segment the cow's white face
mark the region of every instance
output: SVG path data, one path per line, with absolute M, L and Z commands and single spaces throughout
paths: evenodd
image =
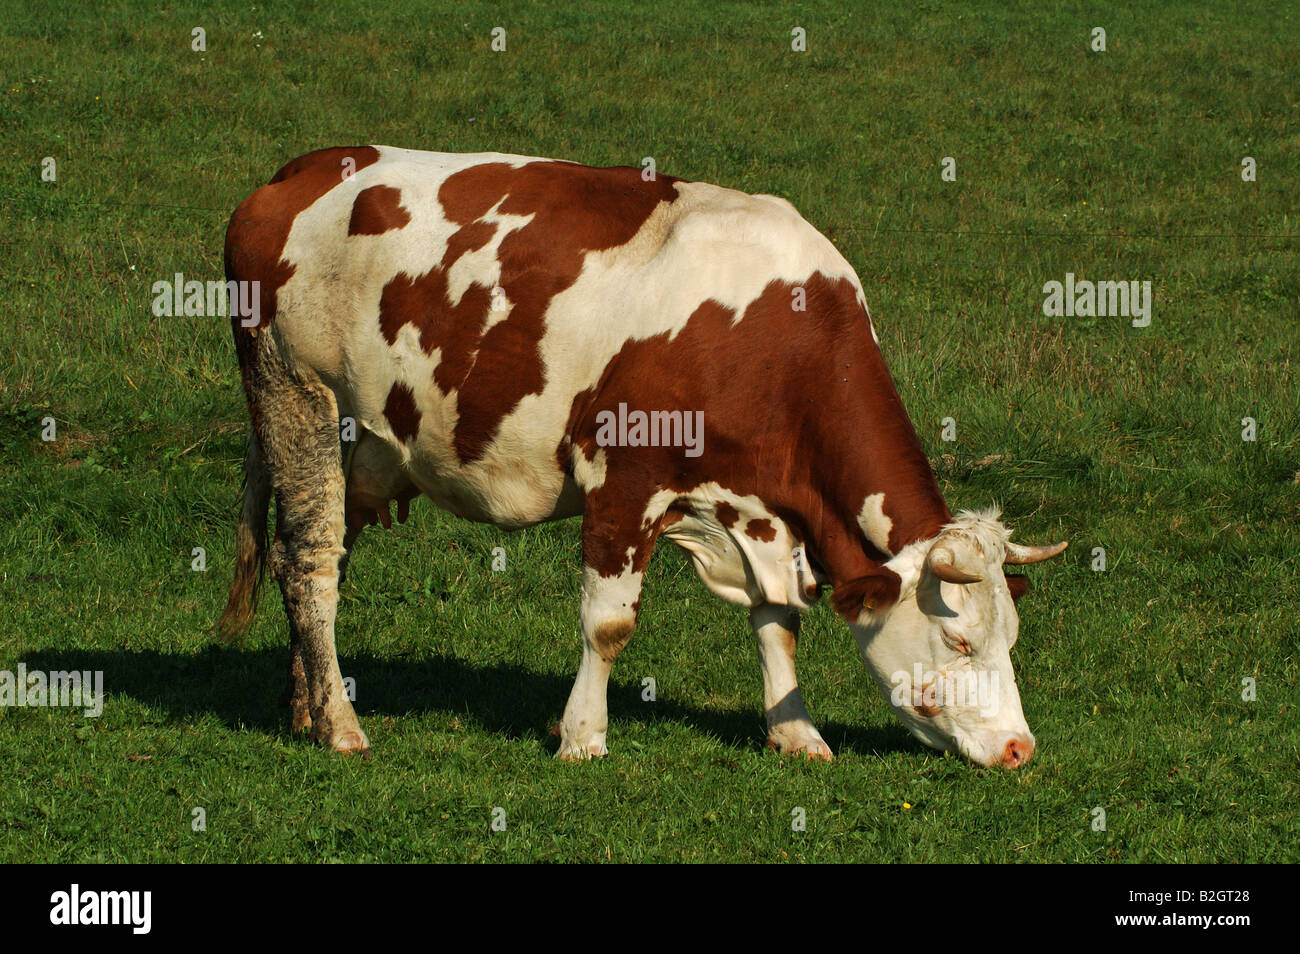
M 963 514 L 936 539 L 910 545 L 887 564 L 903 580 L 898 602 L 884 612 L 865 612 L 851 628 L 870 670 L 892 708 L 915 737 L 937 749 L 951 751 L 982 765 L 1016 768 L 1031 758 L 1036 743 L 1024 717 L 1010 656 L 1018 634 L 1018 616 L 1002 567 L 1004 560 L 1032 563 L 1064 548 L 1021 548 L 1007 544 L 1008 531 L 991 515 Z M 1033 560 L 1016 559 L 1016 552 L 1032 554 Z

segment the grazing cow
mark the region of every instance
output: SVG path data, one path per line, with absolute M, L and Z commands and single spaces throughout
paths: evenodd
M 798 619 L 827 585 L 891 707 L 920 740 L 986 765 L 1019 766 L 1034 752 L 1009 660 L 1025 578 L 1004 576 L 1003 563 L 1035 563 L 1064 549 L 1013 544 L 995 512 L 950 514 L 878 349 L 859 279 L 840 253 L 783 199 L 624 169 L 497 154 L 455 155 L 366 146 L 320 150 L 290 162 L 237 208 L 228 227 L 225 251 L 227 279 L 257 289 L 251 308 L 231 318 L 251 420 L 235 579 L 219 628 L 230 637 L 248 626 L 264 561 L 281 588 L 290 626 L 291 725 L 338 751 L 368 751 L 368 741 L 344 692 L 333 639 L 338 582 L 361 527 L 405 518 L 410 499 L 421 494 L 462 517 L 511 529 L 581 515 L 581 663 L 560 727 L 559 758 L 577 760 L 606 754 L 607 679 L 637 620 L 643 576 L 657 538 L 666 537 L 687 551 L 705 585 L 722 598 L 748 607 L 761 663 L 770 746 L 812 757 L 832 757 L 800 698 L 794 664 Z M 275 537 L 266 552 L 270 496 L 276 499 Z M 356 441 L 339 440 L 344 417 L 356 422 Z

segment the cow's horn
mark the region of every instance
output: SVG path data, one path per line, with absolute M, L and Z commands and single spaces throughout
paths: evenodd
M 948 582 L 958 584 L 965 584 L 978 582 L 984 578 L 981 574 L 974 572 L 969 567 L 964 569 L 958 566 L 958 559 L 950 547 L 943 544 L 935 544 L 927 554 L 926 565 L 930 572 L 939 579 Z
M 1005 547 L 1005 554 L 1004 563 L 1018 565 L 1034 564 L 1058 555 L 1068 547 L 1068 540 L 1049 546 L 1030 546 L 1018 544 L 1008 541 Z

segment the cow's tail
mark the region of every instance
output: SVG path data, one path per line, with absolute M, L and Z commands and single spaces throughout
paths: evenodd
M 250 429 L 245 465 L 242 506 L 236 526 L 236 554 L 234 578 L 230 587 L 227 605 L 214 628 L 221 639 L 229 643 L 242 636 L 249 628 L 256 610 L 257 600 L 265 571 L 267 544 L 267 522 L 272 483 L 255 432 Z

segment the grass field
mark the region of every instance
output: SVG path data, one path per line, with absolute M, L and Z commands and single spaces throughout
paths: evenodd
M 1300 545 L 1300 221 L 1300 17 L 1266 3 L 990 4 L 803 4 L 793 11 L 736 3 L 564 5 L 396 3 L 251 5 L 6 3 L 0 42 L 5 329 L 0 335 L 0 668 L 103 670 L 108 699 L 98 720 L 61 708 L 0 708 L 0 862 L 29 861 L 1300 861 L 1300 675 L 1297 562 Z M 175 274 L 218 280 L 228 213 L 288 159 L 318 147 L 370 142 L 444 151 L 502 151 L 632 166 L 651 155 L 661 172 L 785 196 L 836 242 L 861 276 L 889 364 L 953 510 L 999 503 L 1021 541 L 1071 540 L 1066 556 L 1033 569 L 1014 660 L 1038 755 L 1018 773 L 976 768 L 913 743 L 871 686 L 846 628 L 823 601 L 805 621 L 799 668 L 809 708 L 838 757 L 830 765 L 784 760 L 764 749 L 759 670 L 743 611 L 708 596 L 676 548 L 662 547 L 650 567 L 639 630 L 613 672 L 609 758 L 585 766 L 556 763 L 547 729 L 561 714 L 579 657 L 577 522 L 507 534 L 452 518 L 419 501 L 405 527 L 363 534 L 341 597 L 337 643 L 375 759 L 337 758 L 289 735 L 278 701 L 287 656 L 284 615 L 273 587 L 244 646 L 220 646 L 205 632 L 225 603 L 246 415 L 227 321 L 152 315 L 150 286 Z M 1081 278 L 1152 282 L 1152 321 L 1045 316 L 1043 284 Z M 807 29 L 807 52 L 791 51 L 792 27 Z M 492 27 L 506 27 L 507 51 L 490 50 Z M 655 677 L 658 701 L 641 701 L 642 677 Z M 490 572 L 494 546 L 506 549 L 507 571 Z M 1089 49 L 1095 26 L 1106 28 L 1106 52 Z M 193 547 L 206 549 L 207 572 L 191 570 Z M 1242 181 L 1244 156 L 1256 159 L 1258 181 Z M 206 52 L 191 50 L 193 27 L 206 29 Z M 42 181 L 43 157 L 56 159 L 57 181 Z M 942 157 L 956 159 L 956 181 L 941 179 Z M 941 440 L 943 418 L 955 419 L 957 441 Z M 490 830 L 493 808 L 505 808 L 506 830 Z

